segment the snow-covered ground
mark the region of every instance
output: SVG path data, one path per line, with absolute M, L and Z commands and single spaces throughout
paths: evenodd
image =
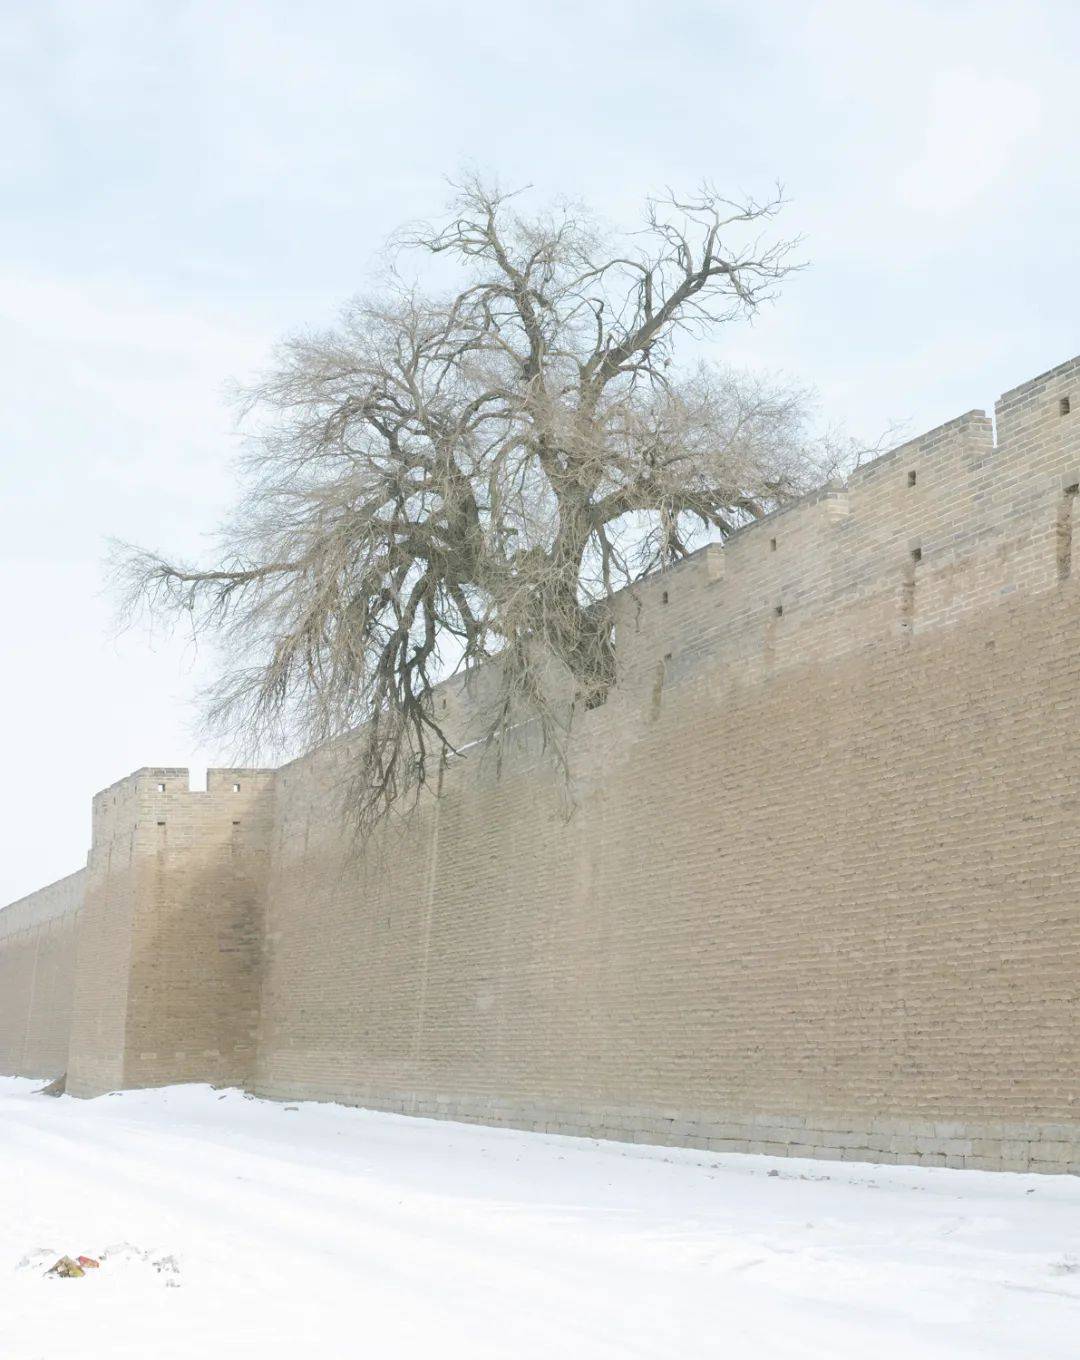
M 195 1086 L 109 1096 L 90 1102 L 40 1097 L 31 1082 L 0 1078 L 0 1356 L 5 1360 L 190 1360 L 460 1357 L 476 1360 L 696 1360 L 855 1360 L 1076 1359 L 1080 1354 L 1080 1180 L 724 1156 L 455 1125 L 314 1104 L 291 1107 Z M 101 1269 L 73 1281 L 43 1278 L 44 1248 L 53 1256 L 106 1253 Z

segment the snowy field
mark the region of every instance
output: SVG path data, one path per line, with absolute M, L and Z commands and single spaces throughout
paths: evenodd
M 702 1356 L 736 1360 L 963 1360 L 967 1357 L 1053 1360 L 1080 1357 L 1080 1181 L 1060 1178 L 720 1156 L 416 1120 L 325 1105 L 282 1106 L 197 1086 L 115 1095 L 88 1102 L 36 1096 L 31 1082 L 0 1078 L 0 1356 L 5 1360 L 188 1360 L 467 1357 L 471 1360 L 680 1360 Z M 100 1270 L 72 1280 L 44 1279 L 46 1255 L 106 1254 Z

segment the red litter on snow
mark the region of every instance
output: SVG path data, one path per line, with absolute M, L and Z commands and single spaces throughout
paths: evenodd
M 100 1269 L 100 1262 L 88 1256 L 81 1255 L 74 1259 L 68 1256 L 61 1257 L 56 1262 L 45 1274 L 62 1278 L 80 1278 L 85 1276 L 87 1269 Z

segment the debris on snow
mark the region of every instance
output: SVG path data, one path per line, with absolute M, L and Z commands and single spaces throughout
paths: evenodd
M 62 1278 L 81 1278 L 85 1276 L 85 1272 L 81 1266 L 69 1256 L 62 1256 L 45 1274 Z

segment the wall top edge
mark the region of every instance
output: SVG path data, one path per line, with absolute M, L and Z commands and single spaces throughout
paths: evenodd
M 77 898 L 77 887 L 86 875 L 85 867 L 74 871 L 0 907 L 0 937 L 29 925 L 41 924 L 48 920 L 74 913 L 82 903 Z M 47 901 L 50 896 L 55 896 L 59 904 L 53 910 Z
M 1019 399 L 1058 379 L 1080 374 L 1080 355 L 1077 355 L 1003 393 L 995 404 L 997 409 L 1014 404 Z
M 778 507 L 762 517 L 742 526 L 729 535 L 724 544 L 712 543 L 704 545 L 673 566 L 655 574 L 639 584 L 650 586 L 693 564 L 702 564 L 710 552 L 734 543 L 819 503 L 842 495 L 848 490 L 870 481 L 907 457 L 924 456 L 964 435 L 971 435 L 990 452 L 994 452 L 993 421 L 984 409 L 972 408 L 965 412 L 902 442 L 864 463 L 851 474 L 847 481 L 833 481 Z M 996 414 L 1042 389 L 1052 381 L 1080 374 L 1080 354 L 1004 393 L 994 404 Z
M 175 791 L 200 792 L 204 790 L 190 789 L 190 767 L 156 766 L 144 766 L 138 768 L 97 792 L 94 796 L 95 802 L 121 790 L 135 787 L 140 781 L 159 780 L 184 780 L 188 789 Z M 208 767 L 207 772 L 207 786 L 224 780 L 272 775 L 277 767 L 228 766 L 224 767 Z

